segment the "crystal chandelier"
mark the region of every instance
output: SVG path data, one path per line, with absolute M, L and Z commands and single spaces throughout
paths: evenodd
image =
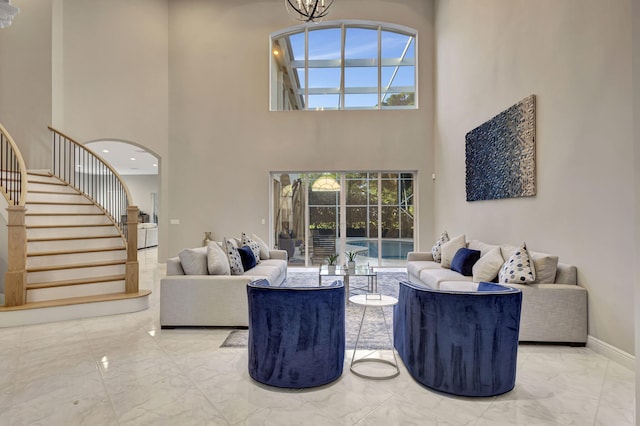
M 285 6 L 290 15 L 296 19 L 305 22 L 320 22 L 328 13 L 330 8 L 335 0 L 285 0 Z
M 0 29 L 4 28 L 11 25 L 12 20 L 19 12 L 19 8 L 15 7 L 10 4 L 9 0 L 0 0 Z

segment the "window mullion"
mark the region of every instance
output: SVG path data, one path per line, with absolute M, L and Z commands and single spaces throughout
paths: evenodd
M 381 35 L 382 31 L 381 26 L 378 26 L 378 41 L 377 61 L 378 81 L 377 86 L 378 92 L 378 96 L 377 109 L 381 109 L 382 107 L 381 84 L 382 86 L 382 58 L 381 39 Z
M 309 85 L 308 76 L 309 72 L 308 68 L 309 64 L 309 59 L 308 28 L 305 28 L 305 55 L 304 59 L 305 63 L 304 65 L 305 75 L 305 88 L 304 92 L 305 104 L 305 110 L 309 110 L 309 95 L 308 91 Z
M 340 102 L 339 109 L 344 110 L 345 108 L 345 55 L 346 33 L 346 29 L 344 23 L 341 26 L 341 63 L 340 68 L 341 72 L 340 81 Z

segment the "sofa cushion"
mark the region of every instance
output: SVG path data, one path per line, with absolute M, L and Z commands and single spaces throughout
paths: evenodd
M 230 268 L 228 259 L 226 254 L 219 245 L 215 242 L 210 242 L 207 247 L 207 259 L 208 273 L 211 275 L 230 275 Z
M 441 265 L 445 268 L 450 268 L 452 259 L 460 248 L 466 248 L 466 244 L 465 235 L 463 234 L 458 236 L 443 244 L 441 249 L 442 253 Z
M 201 247 L 199 248 L 189 248 L 181 250 L 178 254 L 182 267 L 186 275 L 208 275 L 207 258 L 207 247 Z
M 456 272 L 449 269 L 443 268 L 437 269 L 425 269 L 421 271 L 419 277 L 421 282 L 430 287 L 435 289 L 439 289 L 440 283 L 444 281 L 471 281 L 471 277 L 466 277 Z
M 479 283 L 471 281 L 441 281 L 439 284 L 439 290 L 450 291 L 458 291 L 462 292 L 477 291 Z
M 282 272 L 278 266 L 272 265 L 266 265 L 265 262 L 262 262 L 250 270 L 245 272 L 244 276 L 252 277 L 252 280 L 260 279 L 263 278 L 268 280 L 271 285 L 278 285 L 280 276 Z
M 242 262 L 243 269 L 245 272 L 255 267 L 257 263 L 254 253 L 250 246 L 245 245 L 237 249 Z
M 235 241 L 230 240 L 225 237 L 223 241 L 223 247 L 225 250 L 229 263 L 231 275 L 241 275 L 245 272 L 242 264 L 242 260 L 238 251 L 237 246 Z
M 536 252 L 529 252 L 533 261 L 535 273 L 535 283 L 554 283 L 555 281 L 559 257 L 557 256 L 549 254 Z
M 493 246 L 495 247 L 485 254 L 473 265 L 472 272 L 474 282 L 490 282 L 496 279 L 500 270 L 504 263 L 501 253 L 501 250 L 499 246 Z
M 260 247 L 259 243 L 250 238 L 247 234 L 243 232 L 241 236 L 242 247 L 243 246 L 249 246 L 253 252 L 256 263 L 260 263 Z
M 272 258 L 270 259 L 261 261 L 260 266 L 264 265 L 265 266 L 275 267 L 278 271 L 278 273 L 284 276 L 286 276 L 287 270 L 287 262 L 280 259 L 276 259 Z
M 481 253 L 479 250 L 474 250 L 466 248 L 460 248 L 456 253 L 453 258 L 451 262 L 451 270 L 459 273 L 465 276 L 472 276 L 472 269 L 475 263 L 479 260 Z
M 445 243 L 449 241 L 449 237 L 447 231 L 445 230 L 432 248 L 432 254 L 434 261 L 439 263 L 441 260 L 441 246 Z
M 407 263 L 407 271 L 409 276 L 414 276 L 419 277 L 420 273 L 423 269 L 439 269 L 441 268 L 440 264 L 434 261 L 411 261 Z
M 270 251 L 268 246 L 260 237 L 253 233 L 251 235 L 251 239 L 259 244 L 260 250 L 260 259 L 262 260 L 266 260 L 270 258 Z
M 503 284 L 524 284 L 533 283 L 535 280 L 535 270 L 525 243 L 523 243 L 504 264 L 499 274 L 499 282 Z

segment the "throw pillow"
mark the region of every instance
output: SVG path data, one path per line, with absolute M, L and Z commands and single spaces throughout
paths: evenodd
M 247 271 L 255 267 L 257 262 L 255 256 L 251 247 L 247 245 L 238 248 L 239 255 L 240 255 L 243 268 L 244 271 Z
M 269 248 L 267 244 L 259 237 L 255 234 L 251 233 L 251 239 L 258 243 L 260 247 L 260 259 L 262 260 L 266 260 L 270 258 Z
M 228 240 L 225 236 L 223 244 L 229 263 L 231 275 L 243 275 L 244 271 L 241 258 L 236 245 L 235 241 Z
M 255 241 L 250 238 L 249 238 L 247 234 L 243 232 L 241 238 L 242 246 L 246 246 L 250 247 L 254 254 L 254 256 L 256 264 L 260 263 L 260 245 Z
M 474 265 L 480 258 L 481 251 L 465 248 L 460 248 L 456 253 L 453 258 L 451 262 L 451 270 L 455 271 L 465 276 L 472 276 L 472 269 Z
M 488 252 L 476 262 L 472 269 L 473 281 L 476 282 L 491 282 L 495 280 L 500 270 L 504 263 L 504 260 L 501 254 L 501 250 L 499 245 Z
M 503 284 L 522 284 L 533 283 L 535 280 L 535 270 L 525 243 L 523 243 L 505 263 L 499 273 L 499 282 Z
M 200 248 L 190 248 L 181 250 L 178 254 L 182 267 L 186 275 L 208 275 L 207 262 L 207 247 L 202 247 Z
M 210 275 L 230 275 L 230 268 L 228 259 L 226 254 L 219 245 L 215 242 L 210 242 L 207 247 L 207 261 L 208 271 Z
M 558 262 L 559 260 L 558 256 L 544 253 L 530 252 L 531 258 L 532 258 L 535 272 L 535 283 L 555 283 Z
M 452 259 L 460 248 L 466 248 L 466 242 L 465 235 L 463 234 L 458 236 L 443 244 L 441 248 L 441 266 L 444 268 L 450 268 Z
M 432 248 L 432 252 L 433 260 L 436 262 L 441 262 L 441 245 L 449 241 L 449 237 L 447 231 L 445 230 L 441 235 L 439 239 Z

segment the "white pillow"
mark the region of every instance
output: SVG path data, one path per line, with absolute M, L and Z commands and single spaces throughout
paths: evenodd
M 240 275 L 244 274 L 244 269 L 241 258 L 236 245 L 236 242 L 228 239 L 225 237 L 223 240 L 223 244 L 228 260 L 230 268 L 231 275 Z
M 186 275 L 208 275 L 207 260 L 207 247 L 202 247 L 200 248 L 190 248 L 181 250 L 178 254 L 182 267 Z
M 252 233 L 251 235 L 251 239 L 259 244 L 260 248 L 260 259 L 262 260 L 266 260 L 270 258 L 270 251 L 268 245 L 259 237 L 256 234 Z
M 480 282 L 492 282 L 497 277 L 500 270 L 504 263 L 504 259 L 502 258 L 500 246 L 497 246 L 490 250 L 475 263 L 472 269 L 473 277 L 473 282 L 479 283 Z
M 259 243 L 250 238 L 247 234 L 243 232 L 241 238 L 242 246 L 247 246 L 251 249 L 257 264 L 260 263 L 260 258 L 261 260 L 260 253 L 260 247 Z
M 207 261 L 208 271 L 210 275 L 230 275 L 230 268 L 228 259 L 226 254 L 219 245 L 215 242 L 210 242 L 207 247 Z
M 445 243 L 449 241 L 449 237 L 447 231 L 445 231 L 447 230 L 443 231 L 439 239 L 432 248 L 432 252 L 433 260 L 436 262 L 441 262 L 441 246 Z
M 558 260 L 559 260 L 558 256 L 547 254 L 546 253 L 530 252 L 535 272 L 535 283 L 555 283 L 555 279 L 557 271 Z
M 525 243 L 523 243 L 504 264 L 499 274 L 499 282 L 502 284 L 524 284 L 533 283 L 535 280 L 535 269 Z
M 461 248 L 466 248 L 466 242 L 465 235 L 463 234 L 458 236 L 443 244 L 441 248 L 441 256 L 442 254 L 441 263 L 442 268 L 450 268 L 451 262 L 457 251 Z

